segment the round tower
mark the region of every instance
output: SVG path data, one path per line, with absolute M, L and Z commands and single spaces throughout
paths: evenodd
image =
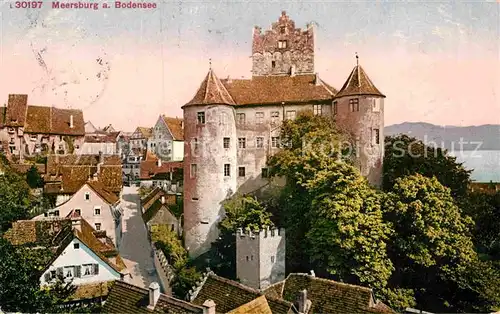
M 358 56 L 356 56 L 357 63 L 342 88 L 335 96 L 333 113 L 336 123 L 341 129 L 350 133 L 356 140 L 356 154 L 358 165 L 362 175 L 366 177 L 371 184 L 379 187 L 382 183 L 382 169 L 384 153 L 384 100 L 386 96 L 377 89 L 358 62 Z
M 211 69 L 210 69 L 194 98 L 183 107 L 185 125 L 184 130 L 185 147 L 184 164 L 184 228 L 185 246 L 191 257 L 197 257 L 210 249 L 211 245 L 218 237 L 218 230 L 217 225 L 223 215 L 222 202 L 237 191 L 237 170 L 236 165 L 237 159 L 236 144 L 237 146 L 234 101 L 224 86 Z

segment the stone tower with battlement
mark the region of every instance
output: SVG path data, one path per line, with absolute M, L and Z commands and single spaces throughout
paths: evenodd
M 256 25 L 253 30 L 252 59 L 253 60 L 252 71 L 253 76 L 308 74 L 314 73 L 314 28 L 312 24 L 306 26 L 305 31 L 299 28 L 295 28 L 295 22 L 283 11 L 277 22 L 273 23 L 269 30 L 263 30 Z
M 273 284 L 285 279 L 285 229 L 265 229 L 258 232 L 244 231 L 240 228 L 236 235 L 236 259 L 237 277 L 243 284 L 256 289 L 264 289 Z

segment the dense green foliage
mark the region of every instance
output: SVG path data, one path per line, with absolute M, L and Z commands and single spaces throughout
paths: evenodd
M 464 168 L 463 165 L 456 162 L 456 158 L 447 154 L 446 150 L 430 145 L 426 145 L 421 141 L 406 135 L 401 135 L 385 138 L 385 148 L 383 186 L 385 190 L 390 190 L 394 185 L 397 179 L 408 175 L 419 174 L 429 177 L 435 176 L 441 184 L 451 189 L 452 196 L 457 197 L 463 197 L 467 194 L 471 171 Z
M 34 165 L 32 165 L 26 174 L 26 180 L 30 188 L 43 188 L 44 184 L 43 180 L 41 176 L 38 171 L 37 167 Z
M 29 218 L 30 208 L 32 204 L 32 198 L 30 194 L 30 189 L 23 176 L 16 173 L 7 166 L 4 171 L 0 176 L 0 234 L 1 234 L 10 228 L 12 222 L 17 220 Z
M 181 299 L 184 299 L 189 290 L 192 288 L 201 277 L 201 275 L 194 266 L 192 266 L 187 253 L 176 233 L 170 229 L 170 226 L 166 225 L 155 225 L 152 231 L 152 241 L 158 249 L 162 250 L 172 268 L 174 275 L 171 285 L 173 295 Z

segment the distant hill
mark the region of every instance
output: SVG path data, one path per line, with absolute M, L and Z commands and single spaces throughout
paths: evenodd
M 404 123 L 387 126 L 384 130 L 386 136 L 401 134 L 406 134 L 409 136 L 414 137 L 428 143 L 435 142 L 439 147 L 443 147 L 447 149 L 456 151 L 460 150 L 460 140 L 464 141 L 463 150 L 500 150 L 500 125 L 487 125 L 462 127 L 452 126 L 439 126 L 422 122 L 404 122 Z M 478 143 L 482 144 L 478 149 Z

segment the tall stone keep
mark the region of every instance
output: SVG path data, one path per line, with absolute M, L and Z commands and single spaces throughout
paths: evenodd
M 342 88 L 335 96 L 333 106 L 333 114 L 337 125 L 343 130 L 348 132 L 355 138 L 357 143 L 356 152 L 358 165 L 362 175 L 366 177 L 371 184 L 376 186 L 380 186 L 382 182 L 382 171 L 384 152 L 384 100 L 386 96 L 379 91 L 372 82 L 362 67 L 357 63 Z
M 241 283 L 250 287 L 257 289 L 264 289 L 273 284 L 285 279 L 285 229 L 265 229 L 255 233 L 239 229 L 236 235 L 236 260 L 237 276 Z
M 185 146 L 184 167 L 184 224 L 185 246 L 190 256 L 197 257 L 210 249 L 211 243 L 217 239 L 218 235 L 217 223 L 224 215 L 222 203 L 227 197 L 235 193 L 237 188 L 236 169 L 237 156 L 236 149 L 237 144 L 234 105 L 234 101 L 224 86 L 211 69 L 210 69 L 193 99 L 183 106 L 185 126 L 184 131 Z
M 252 71 L 253 76 L 285 75 L 306 74 L 310 74 L 314 73 L 314 28 L 312 24 L 308 24 L 305 30 L 299 28 L 295 28 L 295 22 L 283 11 L 277 22 L 273 23 L 269 30 L 263 30 L 256 25 L 253 30 L 252 58 L 253 62 Z

